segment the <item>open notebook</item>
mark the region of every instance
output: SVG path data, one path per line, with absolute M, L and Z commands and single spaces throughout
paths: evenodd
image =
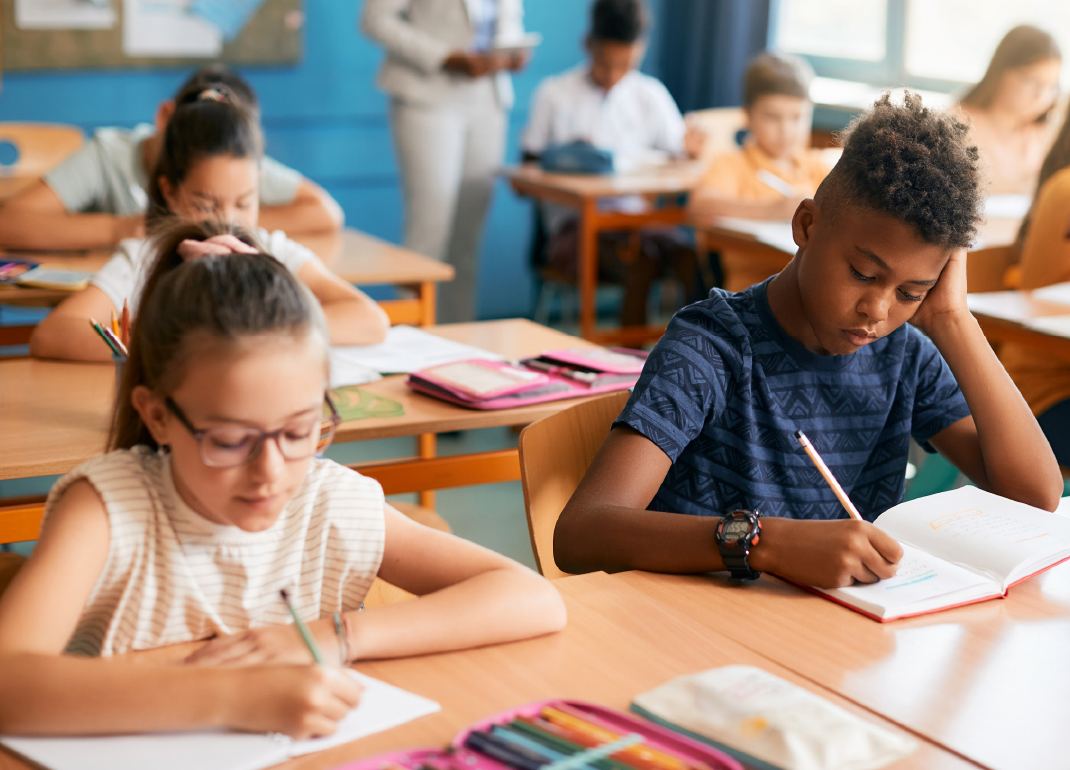
M 438 711 L 438 703 L 350 670 L 350 674 L 364 685 L 361 701 L 339 725 L 336 733 L 328 737 L 295 742 L 284 736 L 234 732 L 223 730 L 158 733 L 134 735 L 79 737 L 22 737 L 0 736 L 0 744 L 50 770 L 179 770 L 257 770 L 275 765 L 290 758 L 322 750 L 382 731 Z
M 875 583 L 831 590 L 811 589 L 881 622 L 928 613 L 1005 596 L 1010 587 L 1070 557 L 1070 518 L 1018 503 L 970 486 L 959 489 L 910 501 L 891 508 L 877 518 L 874 525 L 899 540 L 905 552 L 895 577 Z

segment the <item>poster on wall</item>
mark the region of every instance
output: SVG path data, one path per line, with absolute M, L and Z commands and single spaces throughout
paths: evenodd
M 190 0 L 123 0 L 123 25 L 122 46 L 124 55 L 131 57 L 193 57 L 214 58 L 219 57 L 223 49 L 223 33 L 219 27 L 193 11 Z
M 116 22 L 116 14 L 111 0 L 15 0 L 15 24 L 20 29 L 112 29 Z

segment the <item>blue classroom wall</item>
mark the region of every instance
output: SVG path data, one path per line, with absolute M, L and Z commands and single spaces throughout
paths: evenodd
M 242 68 L 260 96 L 268 153 L 324 186 L 344 208 L 348 225 L 399 243 L 402 230 L 401 199 L 387 119 L 387 99 L 374 87 L 374 78 L 383 52 L 355 30 L 361 4 L 345 0 L 306 0 L 305 55 L 295 66 Z M 76 124 L 88 132 L 101 125 L 128 125 L 151 120 L 158 102 L 172 93 L 191 70 L 170 68 L 146 70 L 67 70 L 56 72 L 3 72 L 0 93 L 0 120 L 45 121 Z M 532 279 L 527 263 L 531 220 L 529 204 L 513 195 L 505 183 L 499 183 L 488 222 L 482 256 L 478 310 L 482 319 L 528 315 L 531 309 Z M 531 94 L 541 79 L 572 66 L 582 59 L 581 43 L 586 25 L 587 3 L 580 0 L 527 0 L 525 11 L 525 25 L 545 38 L 526 71 L 515 77 L 517 100 L 511 115 L 507 160 L 515 161 Z M 662 0 L 649 3 L 655 19 Z M 647 65 L 658 60 L 657 50 L 649 51 Z

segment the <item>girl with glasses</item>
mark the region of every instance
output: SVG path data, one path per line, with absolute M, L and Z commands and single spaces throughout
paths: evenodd
M 379 483 L 317 455 L 329 443 L 339 419 L 327 396 L 328 350 L 324 314 L 307 289 L 278 261 L 259 251 L 245 231 L 210 231 L 204 225 L 174 224 L 153 241 L 158 257 L 149 275 L 113 420 L 109 453 L 76 469 L 57 482 L 48 499 L 41 540 L 0 602 L 0 692 L 0 734 L 129 732 L 212 727 L 281 732 L 300 738 L 328 734 L 359 699 L 359 687 L 332 669 L 309 665 L 309 654 L 278 595 L 285 588 L 327 659 L 345 665 L 359 659 L 415 655 L 518 639 L 560 630 L 565 621 L 564 604 L 548 582 L 523 566 L 469 542 L 416 524 L 386 504 Z M 206 643 L 173 668 L 102 660 L 106 656 L 201 640 Z M 418 595 L 417 601 L 357 612 L 375 576 Z

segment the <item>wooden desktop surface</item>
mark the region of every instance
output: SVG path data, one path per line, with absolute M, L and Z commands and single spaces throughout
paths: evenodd
M 1009 597 L 925 616 L 882 624 L 768 575 L 753 585 L 734 587 L 718 577 L 622 574 L 617 577 L 657 601 L 671 604 L 689 616 L 693 632 L 722 634 L 815 683 L 982 766 L 1000 770 L 1067 768 L 1070 755 L 1070 697 L 1066 685 L 1070 677 L 1070 567 L 1065 564 L 1010 589 Z
M 445 747 L 458 732 L 485 717 L 517 705 L 549 698 L 583 699 L 626 711 L 632 698 L 675 677 L 725 665 L 741 664 L 759 667 L 822 696 L 866 720 L 898 732 L 899 728 L 828 690 L 767 659 L 707 626 L 717 623 L 716 605 L 690 592 L 663 598 L 659 577 L 636 573 L 612 576 L 596 573 L 555 581 L 568 606 L 569 622 L 561 633 L 527 641 L 454 653 L 357 664 L 362 672 L 438 701 L 443 709 L 437 714 L 327 751 L 298 758 L 277 767 L 289 770 L 327 770 L 361 758 L 404 749 Z M 916 753 L 888 767 L 897 770 L 920 767 L 947 770 L 977 767 L 921 738 Z M 138 654 L 142 662 L 177 660 L 191 648 L 184 647 Z M 0 768 L 25 767 L 20 763 L 0 752 Z M 708 624 L 695 623 L 695 616 L 707 617 Z M 716 600 L 716 592 L 709 591 L 707 597 Z
M 571 200 L 609 197 L 623 195 L 655 195 L 689 191 L 699 182 L 703 172 L 703 165 L 697 161 L 682 161 L 636 171 L 603 175 L 554 173 L 541 170 L 537 164 L 531 163 L 505 168 L 502 173 L 519 193 L 552 201 L 559 196 L 566 196 Z M 568 205 L 570 201 L 562 200 L 563 204 Z
M 348 227 L 341 231 L 324 235 L 298 236 L 293 239 L 317 253 L 324 264 L 345 280 L 362 285 L 396 284 L 405 285 L 453 280 L 454 267 Z M 110 258 L 115 249 L 96 249 L 83 252 L 63 252 L 9 253 L 10 258 L 23 258 L 58 268 L 90 272 L 98 271 Z M 56 304 L 67 296 L 70 292 L 15 286 L 2 286 L 0 290 L 0 304 Z
M 1031 319 L 1070 314 L 1070 305 L 1034 298 L 1030 290 L 1018 290 L 969 294 L 970 310 L 977 319 L 990 342 L 1011 342 L 1070 362 L 1070 338 L 1044 332 L 1024 325 Z
M 64 473 L 82 462 L 103 453 L 114 394 L 114 364 L 70 363 L 18 358 L 0 361 L 0 479 L 23 478 Z M 395 418 L 374 418 L 344 423 L 338 430 L 336 441 L 350 441 L 527 423 L 560 410 L 575 402 L 561 401 L 503 410 L 483 411 L 462 408 L 411 391 L 399 375 L 361 386 L 365 390 L 402 402 L 406 414 Z M 510 358 L 535 355 L 546 349 L 590 345 L 581 340 L 522 319 L 432 327 L 429 332 L 480 347 Z

